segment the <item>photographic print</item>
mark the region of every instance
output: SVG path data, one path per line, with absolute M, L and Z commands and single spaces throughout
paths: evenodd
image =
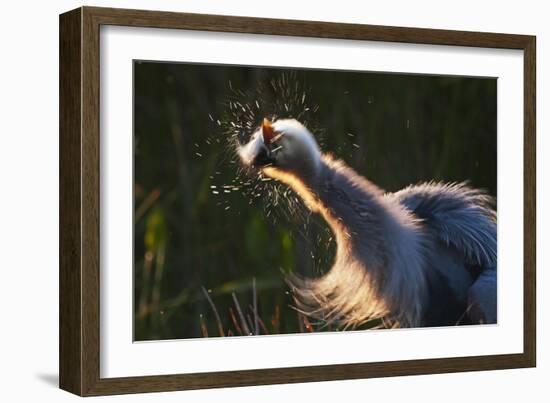
M 134 101 L 134 341 L 140 341 L 361 330 L 497 324 L 497 79 L 493 78 L 181 63 L 135 60 L 133 67 Z
M 84 396 L 321 381 L 536 367 L 536 37 L 529 35 L 243 17 L 90 7 L 82 7 L 60 14 L 59 163 L 60 171 L 59 308 L 59 388 Z

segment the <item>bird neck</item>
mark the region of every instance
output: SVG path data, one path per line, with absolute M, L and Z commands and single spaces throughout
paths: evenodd
M 385 238 L 386 234 L 384 230 L 387 219 L 387 211 L 383 202 L 383 191 L 377 186 L 348 167 L 343 161 L 335 160 L 329 156 L 323 156 L 320 173 L 315 188 L 318 211 L 322 214 L 337 238 L 339 246 L 346 249 L 355 249 L 355 242 L 361 242 L 361 257 L 371 268 L 383 266 L 386 245 Z M 355 235 L 361 234 L 361 240 Z
M 312 211 L 320 213 L 331 228 L 335 236 L 337 245 L 336 259 L 330 271 L 316 282 L 314 293 L 330 296 L 339 295 L 334 301 L 332 308 L 347 312 L 356 312 L 357 319 L 349 319 L 360 324 L 361 320 L 376 318 L 391 314 L 396 322 L 411 326 L 418 325 L 426 292 L 424 276 L 423 239 L 417 222 L 410 212 L 391 197 L 386 197 L 383 190 L 350 168 L 346 164 L 327 155 L 322 155 L 319 172 L 313 177 L 298 178 L 292 175 L 280 179 L 292 187 L 302 198 Z M 358 298 L 350 298 L 346 295 L 341 295 L 342 290 L 348 290 Z
M 330 155 L 322 155 L 315 174 L 307 175 L 299 175 L 282 171 L 275 168 L 265 169 L 268 175 L 290 186 L 303 200 L 310 210 L 321 214 L 331 228 L 336 238 L 339 250 L 344 256 L 346 251 L 353 247 L 354 234 L 360 233 L 368 238 L 366 243 L 362 247 L 365 261 L 377 266 L 381 266 L 385 247 L 384 238 L 384 222 L 387 216 L 387 212 L 383 203 L 383 191 L 371 182 L 356 173 L 341 161 L 333 159 Z

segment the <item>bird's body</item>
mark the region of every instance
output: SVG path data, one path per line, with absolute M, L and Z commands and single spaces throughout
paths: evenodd
M 490 197 L 463 184 L 447 184 L 429 183 L 409 187 L 395 193 L 386 193 L 342 162 L 320 152 L 310 133 L 295 120 L 276 122 L 260 130 L 269 135 L 255 136 L 241 153 L 242 161 L 255 161 L 259 155 L 262 161 L 260 166 L 265 174 L 288 185 L 297 192 L 312 211 L 321 214 L 334 233 L 337 245 L 336 255 L 331 269 L 322 277 L 305 279 L 294 277 L 291 281 L 297 300 L 297 307 L 308 315 L 353 328 L 373 319 L 381 319 L 387 324 L 400 327 L 439 326 L 463 323 L 496 323 L 496 216 L 490 205 Z M 289 150 L 284 156 L 272 155 L 274 150 Z M 269 148 L 273 138 L 277 138 L 277 148 Z

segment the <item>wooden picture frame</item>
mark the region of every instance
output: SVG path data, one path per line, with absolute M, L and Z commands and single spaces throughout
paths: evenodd
M 60 346 L 60 388 L 82 396 L 287 383 L 425 374 L 531 367 L 536 365 L 535 256 L 536 219 L 535 212 L 536 177 L 535 148 L 535 36 L 364 25 L 191 14 L 87 7 L 82 7 L 60 15 Z M 523 353 L 351 364 L 283 368 L 116 378 L 100 378 L 99 258 L 100 230 L 99 114 L 100 30 L 101 25 L 110 25 L 294 36 L 508 49 L 518 49 L 524 51 L 524 165 L 524 316 Z

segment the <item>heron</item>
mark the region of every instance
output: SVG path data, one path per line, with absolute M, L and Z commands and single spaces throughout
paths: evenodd
M 284 184 L 294 190 L 310 211 L 323 217 L 334 235 L 336 250 L 332 265 L 322 276 L 311 278 L 289 275 L 289 281 L 296 297 L 296 308 L 309 316 L 340 325 L 344 328 L 356 328 L 370 321 L 381 321 L 385 327 L 419 327 L 467 324 L 493 324 L 497 322 L 496 215 L 493 198 L 485 192 L 463 183 L 427 182 L 408 186 L 396 192 L 386 192 L 330 153 L 322 152 L 313 134 L 299 121 L 290 118 L 274 120 L 264 119 L 246 143 L 237 145 L 237 152 L 243 165 Z

